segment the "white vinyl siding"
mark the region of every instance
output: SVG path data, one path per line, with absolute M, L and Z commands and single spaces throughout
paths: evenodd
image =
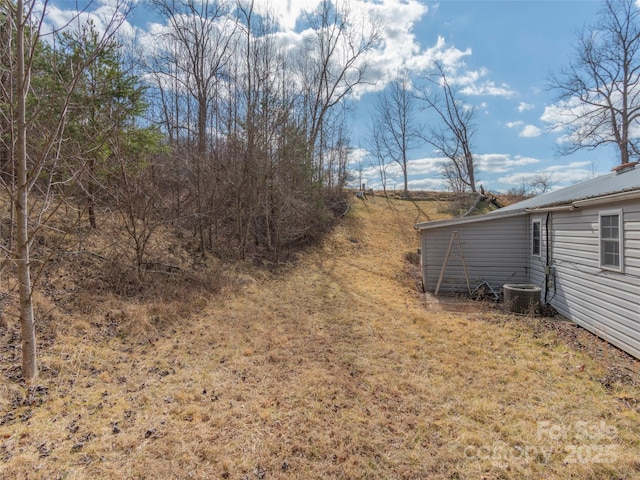
M 465 293 L 467 288 L 462 260 L 464 258 L 472 290 L 483 281 L 487 281 L 494 288 L 501 289 L 504 283 L 526 283 L 528 279 L 528 268 L 527 261 L 529 245 L 528 222 L 526 215 L 422 230 L 422 260 L 423 280 L 427 291 L 435 291 L 453 232 L 457 230 L 462 250 L 462 255 L 455 239 L 440 288 L 440 293 Z
M 556 276 L 556 286 L 549 291 L 550 303 L 564 316 L 636 357 L 640 358 L 640 278 L 640 203 L 636 202 L 624 206 L 624 217 L 621 210 L 599 211 L 595 208 L 582 209 L 572 212 L 554 212 L 552 226 L 552 255 Z M 620 271 L 602 268 L 600 247 L 601 217 L 612 213 L 619 214 L 620 253 Z

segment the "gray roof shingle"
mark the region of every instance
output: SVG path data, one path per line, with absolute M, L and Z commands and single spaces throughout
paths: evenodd
M 617 172 L 613 171 L 607 174 L 554 191 L 539 195 L 497 210 L 494 212 L 503 212 L 515 210 L 522 210 L 536 208 L 543 208 L 568 204 L 577 201 L 631 191 L 640 189 L 640 165 L 635 165 Z

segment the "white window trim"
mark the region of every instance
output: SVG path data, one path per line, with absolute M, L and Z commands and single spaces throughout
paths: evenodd
M 531 225 L 530 234 L 531 232 L 530 247 L 530 254 L 535 257 L 541 257 L 542 253 L 542 223 L 540 219 L 532 220 Z M 539 239 L 539 252 L 534 254 L 534 239 L 533 234 L 534 224 L 538 223 Z
M 624 228 L 623 209 L 616 209 L 614 210 L 604 210 L 599 212 L 598 219 L 598 261 L 601 269 L 618 272 L 623 272 L 624 268 Z M 602 249 L 601 226 L 601 218 L 604 216 L 609 216 L 612 215 L 618 215 L 618 228 L 619 236 L 618 240 L 619 246 L 619 266 L 607 265 L 603 265 L 602 260 Z

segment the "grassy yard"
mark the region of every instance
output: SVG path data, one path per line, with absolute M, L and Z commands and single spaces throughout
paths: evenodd
M 116 305 L 105 301 L 88 313 L 56 316 L 55 340 L 42 339 L 40 385 L 28 391 L 10 376 L 13 366 L 4 362 L 0 388 L 0 478 L 255 479 L 508 479 L 514 478 L 640 479 L 640 364 L 572 325 L 557 326 L 544 319 L 515 317 L 479 303 L 431 304 L 417 291 L 408 256 L 419 245 L 414 222 L 442 217 L 438 202 L 389 201 L 378 197 L 364 201 L 356 200 L 347 217 L 325 241 L 277 275 L 247 268 L 239 272 L 219 296 L 195 298 L 191 310 L 182 315 L 165 305 Z M 15 328 L 3 333 L 2 344 L 19 346 Z

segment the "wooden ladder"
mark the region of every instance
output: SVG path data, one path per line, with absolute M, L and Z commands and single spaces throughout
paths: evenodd
M 453 231 L 443 265 L 442 266 L 441 270 L 437 284 L 434 294 L 437 296 L 439 292 L 441 285 L 449 260 L 452 251 L 453 245 L 456 239 L 462 264 L 469 295 L 471 295 L 471 289 L 467 270 L 459 234 L 458 231 Z

